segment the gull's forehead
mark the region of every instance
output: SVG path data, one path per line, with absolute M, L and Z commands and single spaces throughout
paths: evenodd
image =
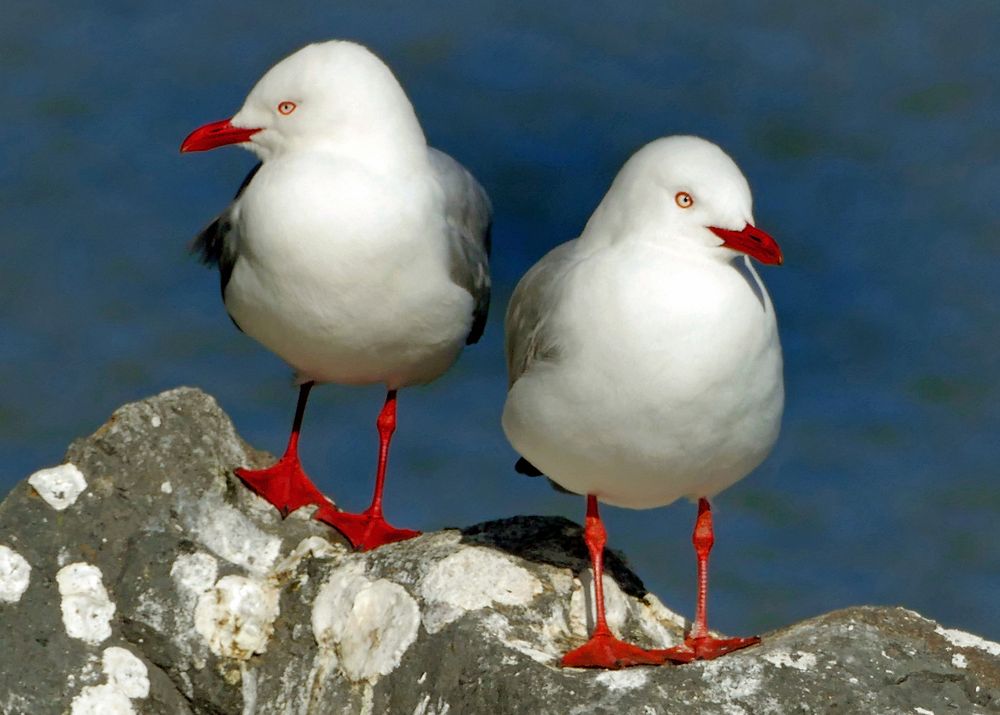
M 639 154 L 648 154 L 644 157 L 644 162 L 649 170 L 654 171 L 669 182 L 694 186 L 728 186 L 734 189 L 748 188 L 744 176 L 733 160 L 717 145 L 697 137 L 679 136 L 657 140 L 643 149 Z
M 300 50 L 275 65 L 264 74 L 250 93 L 256 96 L 265 96 L 275 93 L 287 93 L 291 92 L 300 93 L 316 84 L 322 63 L 314 53 L 310 53 Z
M 334 79 L 338 73 L 357 72 L 370 62 L 373 57 L 370 52 L 361 46 L 347 41 L 330 41 L 308 45 L 282 60 L 268 70 L 260 79 L 250 94 L 257 96 L 267 96 L 277 93 L 296 93 L 300 95 L 320 91 Z

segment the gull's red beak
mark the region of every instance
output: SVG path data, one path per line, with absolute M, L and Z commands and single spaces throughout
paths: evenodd
M 207 124 L 193 131 L 183 142 L 180 148 L 181 153 L 210 150 L 222 146 L 242 143 L 248 141 L 252 135 L 260 131 L 260 128 L 238 128 L 231 125 L 231 120 L 227 119 Z
M 781 265 L 783 261 L 782 253 L 776 241 L 767 233 L 751 225 L 747 224 L 742 230 L 733 230 L 714 227 L 707 227 L 722 240 L 724 245 L 734 250 L 740 251 L 765 264 Z

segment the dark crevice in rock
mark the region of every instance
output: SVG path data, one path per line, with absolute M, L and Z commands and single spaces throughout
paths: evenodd
M 571 569 L 578 577 L 581 571 L 590 567 L 590 561 L 583 538 L 582 529 L 578 524 L 561 517 L 533 516 L 516 516 L 507 519 L 485 522 L 461 530 L 463 544 L 489 546 L 515 557 L 536 563 Z M 637 598 L 642 598 L 648 593 L 639 577 L 629 569 L 624 557 L 613 549 L 607 549 L 605 555 L 605 572 L 612 576 L 624 592 Z

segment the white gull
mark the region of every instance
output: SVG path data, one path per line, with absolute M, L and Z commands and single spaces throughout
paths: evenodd
M 589 497 L 585 535 L 594 565 L 598 613 L 593 640 L 565 657 L 565 665 L 607 667 L 711 657 L 754 643 L 756 639 L 715 639 L 708 634 L 705 612 L 708 552 L 713 541 L 708 499 L 748 474 L 767 456 L 777 438 L 783 406 L 782 358 L 772 302 L 749 257 L 775 265 L 782 259 L 775 240 L 754 226 L 749 185 L 735 163 L 718 146 L 697 137 L 677 136 L 655 140 L 627 161 L 579 237 L 555 248 L 527 273 L 514 291 L 505 321 L 509 390 L 502 420 L 507 437 L 522 456 L 518 470 L 547 476 L 563 489 Z M 698 614 L 686 644 L 670 651 L 646 651 L 614 639 L 604 620 L 601 575 L 605 533 L 598 514 L 597 502 L 639 509 L 663 506 L 685 496 L 700 502 L 694 540 L 699 562 Z
M 224 304 L 234 324 L 292 365 L 301 388 L 292 433 L 284 457 L 269 470 L 237 470 L 240 477 L 285 514 L 308 503 L 320 506 L 315 516 L 339 529 L 359 548 L 365 549 L 416 535 L 415 531 L 390 527 L 382 516 L 382 492 L 390 438 L 396 426 L 396 389 L 431 382 L 452 366 L 465 344 L 477 342 L 483 331 L 489 303 L 489 236 L 492 210 L 485 192 L 468 171 L 447 155 L 428 146 L 412 105 L 389 68 L 365 47 L 344 40 L 306 45 L 270 69 L 250 92 L 242 108 L 230 119 L 202 126 L 185 139 L 181 152 L 200 151 L 235 143 L 255 153 L 262 162 L 249 173 L 231 205 L 196 238 L 195 246 L 207 262 L 219 266 Z M 304 474 L 297 455 L 298 434 L 311 385 L 328 382 L 359 385 L 384 383 L 388 395 L 377 421 L 381 444 L 372 506 L 360 515 L 337 511 Z

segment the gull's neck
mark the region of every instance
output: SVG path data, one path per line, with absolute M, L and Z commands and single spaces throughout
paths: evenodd
M 383 172 L 402 172 L 424 168 L 428 161 L 428 149 L 422 133 L 411 132 L 388 135 L 383 130 L 355 132 L 344 135 L 332 134 L 326 136 L 302 138 L 287 143 L 278 150 L 261 157 L 264 161 L 288 158 L 312 154 L 318 156 L 322 155 L 359 164 Z

